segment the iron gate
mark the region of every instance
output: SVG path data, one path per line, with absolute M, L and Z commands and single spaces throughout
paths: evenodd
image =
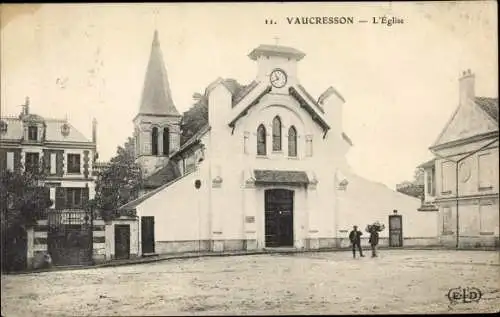
M 92 247 L 93 239 L 91 222 L 92 221 L 90 212 L 85 210 L 57 210 L 48 213 L 48 235 L 47 237 L 48 251 L 51 255 L 53 264 L 57 266 L 66 265 L 90 265 L 92 262 Z

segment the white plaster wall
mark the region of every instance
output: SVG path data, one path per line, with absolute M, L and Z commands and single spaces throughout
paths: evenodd
M 386 229 L 379 235 L 382 237 L 388 237 L 388 225 L 389 215 L 393 214 L 394 209 L 398 210 L 398 214 L 403 215 L 403 233 L 404 237 L 436 237 L 438 233 L 438 212 L 421 212 L 417 211 L 421 204 L 419 199 L 402 194 L 390 189 L 384 185 L 379 183 L 373 182 L 347 172 L 345 173 L 349 180 L 349 184 L 346 191 L 338 191 L 338 199 L 337 201 L 339 213 L 338 217 L 339 221 L 339 230 L 351 230 L 353 225 L 358 225 L 364 233 L 366 225 L 378 220 L 385 225 Z
M 146 216 L 155 216 L 155 241 L 173 241 L 208 239 L 208 205 L 204 202 L 208 201 L 208 196 L 207 171 L 206 164 L 201 163 L 200 169 L 179 180 L 167 188 L 154 195 L 137 206 L 137 212 L 139 217 Z M 202 180 L 202 185 L 200 189 L 196 190 L 194 184 L 196 179 Z

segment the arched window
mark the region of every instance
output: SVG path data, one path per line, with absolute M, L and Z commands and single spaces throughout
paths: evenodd
M 273 151 L 281 151 L 282 149 L 281 130 L 281 121 L 280 119 L 277 115 L 273 120 L 272 130 L 273 136 Z
M 169 130 L 167 127 L 163 129 L 163 153 L 164 155 L 168 155 L 169 153 L 170 138 L 169 137 Z
M 155 126 L 152 130 L 151 136 L 152 150 L 152 155 L 158 155 L 158 128 L 156 127 Z
M 292 157 L 296 157 L 297 155 L 297 132 L 294 126 L 291 126 L 288 131 L 288 156 Z
M 261 124 L 258 128 L 257 131 L 257 154 L 260 155 L 266 155 L 266 130 L 264 126 L 264 125 Z

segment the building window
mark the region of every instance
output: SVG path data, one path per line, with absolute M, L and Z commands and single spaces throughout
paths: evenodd
M 168 128 L 164 128 L 163 131 L 163 153 L 164 155 L 168 155 L 170 151 L 169 147 L 170 143 L 170 137 L 169 130 Z
M 456 174 L 454 170 L 454 163 L 450 161 L 446 161 L 442 163 L 441 167 L 441 174 L 442 190 L 442 194 L 451 194 L 453 191 L 453 187 L 455 183 Z
M 296 157 L 297 155 L 297 134 L 296 130 L 294 126 L 292 126 L 289 128 L 288 135 L 288 156 L 292 157 Z
M 152 150 L 152 155 L 158 155 L 158 128 L 156 127 L 155 126 L 152 130 L 151 136 Z
M 277 115 L 273 120 L 272 128 L 273 142 L 273 148 L 272 146 L 273 151 L 281 151 L 282 149 L 281 130 L 281 121 L 280 119 Z
M 264 125 L 261 124 L 258 128 L 257 131 L 257 154 L 260 155 L 266 155 L 266 130 L 264 126 Z
M 492 163 L 492 155 L 489 153 L 478 155 L 478 159 L 479 181 L 479 190 L 487 190 L 492 189 L 493 179 L 495 176 L 495 168 Z
M 498 209 L 495 205 L 491 203 L 492 204 L 480 204 L 480 234 L 494 234 L 495 230 L 498 225 Z
M 79 174 L 80 172 L 80 154 L 68 154 L 67 157 L 67 167 L 68 165 L 67 172 L 70 173 Z
M 427 170 L 426 177 L 427 175 L 427 194 L 431 196 L 434 196 L 435 194 L 434 186 L 435 170 L 434 168 Z
M 39 171 L 39 153 L 26 153 L 25 156 L 25 165 L 26 171 L 28 171 L 32 173 Z
M 28 127 L 28 140 L 33 141 L 37 141 L 38 139 L 38 128 L 35 126 L 32 126 Z
M 66 188 L 66 208 L 81 208 L 82 206 L 82 188 Z
M 443 234 L 453 234 L 454 230 L 453 218 L 452 211 L 450 207 L 444 207 L 442 212 L 442 216 L 443 222 L 442 221 L 443 226 L 442 231 Z

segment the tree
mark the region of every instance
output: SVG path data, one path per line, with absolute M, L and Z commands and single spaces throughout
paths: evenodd
M 183 144 L 188 140 L 204 126 L 208 123 L 208 100 L 207 96 L 199 93 L 193 94 L 193 99 L 196 100 L 195 104 L 188 110 L 184 112 L 181 124 L 181 128 L 182 132 L 181 137 L 181 144 Z
M 36 169 L 32 172 L 23 170 L 21 167 L 14 171 L 6 170 L 2 170 L 0 174 L 0 200 L 5 203 L 0 204 L 0 209 L 2 225 L 2 230 L 15 226 L 29 227 L 36 224 L 36 221 L 41 212 L 43 212 L 54 203 L 50 199 L 49 188 L 42 186 L 46 176 L 45 172 L 41 169 Z
M 414 177 L 413 181 L 406 181 L 399 183 L 396 187 L 397 191 L 410 196 L 422 199 L 424 198 L 424 177 L 423 170 L 419 168 L 414 171 Z
M 23 170 L 22 166 L 18 165 L 14 172 L 3 168 L 0 172 L 0 212 L 2 239 L 1 238 L 2 261 L 2 269 L 25 269 L 25 264 L 23 261 L 26 257 L 25 249 L 26 245 L 26 229 L 36 224 L 37 220 L 53 203 L 50 197 L 49 188 L 43 186 L 43 182 L 46 176 L 44 169 L 35 168 L 32 172 Z
M 116 214 L 117 208 L 130 201 L 137 198 L 142 184 L 142 178 L 139 164 L 135 164 L 134 139 L 130 137 L 124 145 L 117 148 L 117 153 L 110 161 L 110 165 L 97 175 L 96 186 L 96 195 L 93 204 L 99 211 L 104 220 L 111 220 Z

